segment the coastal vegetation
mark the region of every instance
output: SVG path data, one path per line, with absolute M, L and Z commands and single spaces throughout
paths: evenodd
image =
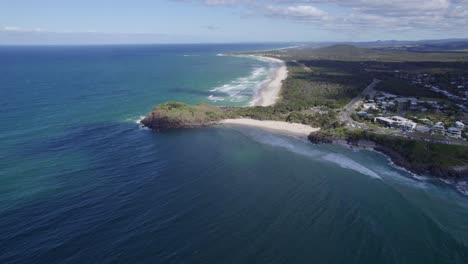
M 437 176 L 447 178 L 452 178 L 465 177 L 468 170 L 468 146 L 451 145 L 436 143 L 406 139 L 389 135 L 377 134 L 369 131 L 359 130 L 340 129 L 338 130 L 323 130 L 309 135 L 309 140 L 314 143 L 322 143 L 345 142 L 352 145 L 358 146 L 369 146 L 368 142 L 375 144 L 373 148 L 390 156 L 396 164 L 407 168 L 418 173 L 428 173 Z
M 204 126 L 220 120 L 225 117 L 224 112 L 221 108 L 202 103 L 192 106 L 178 102 L 168 102 L 156 106 L 141 122 L 146 126 L 153 129 L 160 130 L 175 128 Z

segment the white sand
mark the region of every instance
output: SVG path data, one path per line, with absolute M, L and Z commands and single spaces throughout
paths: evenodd
M 302 137 L 307 137 L 310 133 L 319 131 L 321 128 L 314 128 L 307 125 L 295 123 L 291 123 L 278 121 L 262 121 L 244 118 L 240 118 L 238 119 L 228 119 L 220 121 L 220 124 L 237 125 L 256 127 L 275 132 Z
M 244 118 L 239 118 L 237 119 L 228 119 L 220 121 L 220 124 L 233 125 L 249 126 L 263 129 L 274 132 L 301 137 L 307 137 L 310 133 L 319 131 L 321 128 L 315 128 L 304 124 L 292 123 L 277 121 L 262 121 Z M 252 56 L 275 63 L 275 70 L 273 78 L 262 87 L 259 90 L 256 97 L 253 102 L 253 105 L 258 106 L 270 106 L 275 104 L 278 99 L 282 86 L 282 82 L 288 77 L 288 71 L 285 62 L 279 59 L 262 56 Z
M 274 105 L 279 97 L 282 85 L 282 82 L 286 79 L 288 75 L 288 71 L 285 62 L 280 59 L 262 56 L 251 56 L 272 62 L 276 65 L 273 66 L 275 67 L 274 72 L 272 79 L 260 88 L 255 97 L 253 101 L 253 105 L 258 106 L 269 106 Z

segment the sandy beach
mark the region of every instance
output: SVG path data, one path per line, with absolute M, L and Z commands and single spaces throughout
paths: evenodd
M 310 133 L 319 131 L 321 128 L 314 128 L 307 125 L 295 123 L 291 123 L 279 121 L 264 121 L 256 120 L 245 118 L 241 118 L 237 119 L 230 119 L 222 120 L 219 124 L 236 125 L 247 126 L 261 128 L 270 131 L 290 135 L 301 137 L 307 137 Z
M 301 137 L 307 137 L 310 133 L 319 131 L 321 129 L 302 124 L 277 121 L 263 121 L 245 118 L 239 118 L 237 119 L 230 119 L 222 120 L 219 124 L 249 126 L 263 129 L 274 132 L 290 135 Z M 288 71 L 285 62 L 280 59 L 262 56 L 251 56 L 264 60 L 270 61 L 276 64 L 273 78 L 261 88 L 259 90 L 253 102 L 253 106 L 269 106 L 274 105 L 279 98 L 279 96 L 282 86 L 282 82 L 288 77 Z
M 274 63 L 275 71 L 271 80 L 261 87 L 257 93 L 253 102 L 253 106 L 270 106 L 275 104 L 279 97 L 282 85 L 282 82 L 286 79 L 288 75 L 288 71 L 285 62 L 279 59 L 270 57 L 260 56 L 252 56 L 263 60 L 267 60 Z

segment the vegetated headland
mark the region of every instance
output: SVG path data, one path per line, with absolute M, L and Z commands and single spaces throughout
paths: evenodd
M 208 126 L 223 124 L 249 125 L 298 136 L 307 136 L 312 143 L 343 143 L 353 146 L 371 148 L 388 155 L 394 163 L 418 174 L 427 174 L 456 181 L 468 179 L 468 145 L 466 141 L 468 134 L 464 124 L 468 124 L 468 52 L 459 52 L 461 43 L 446 47 L 456 47 L 458 51 L 438 49 L 430 53 L 425 45 L 419 50 L 415 44 L 410 48 L 391 46 L 374 48 L 339 45 L 317 48 L 305 46 L 294 48 L 242 54 L 249 56 L 260 56 L 284 61 L 287 67 L 287 74 L 277 72 L 275 78 L 258 92 L 259 96 L 269 97 L 265 100 L 259 99 L 256 105 L 248 107 L 219 107 L 206 104 L 189 105 L 177 102 L 169 102 L 157 106 L 142 120 L 142 124 L 154 130 Z

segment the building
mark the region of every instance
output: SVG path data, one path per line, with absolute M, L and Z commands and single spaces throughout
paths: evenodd
M 390 127 L 399 128 L 405 131 L 411 131 L 415 129 L 417 125 L 415 122 L 399 116 L 393 116 L 391 117 L 379 117 L 375 118 L 374 122 L 377 123 Z
M 365 103 L 364 102 L 363 107 L 365 110 L 372 109 L 377 109 L 376 104 L 374 103 Z
M 448 136 L 454 138 L 461 138 L 462 135 L 461 130 L 455 127 L 451 127 L 447 129 L 446 134 Z
M 421 121 L 423 124 L 432 126 L 433 124 L 434 126 L 433 122 L 426 118 L 423 118 L 418 120 Z
M 462 130 L 466 127 L 465 126 L 461 121 L 457 121 L 456 123 L 455 121 L 455 127 L 460 130 Z
M 358 112 L 356 114 L 360 117 L 366 117 L 368 113 L 363 111 Z
M 416 104 L 418 103 L 418 99 L 414 98 L 395 98 L 395 102 L 396 101 L 400 103 L 408 103 L 406 102 L 416 103 Z
M 436 123 L 433 127 L 432 126 L 431 133 L 432 133 L 444 135 L 446 134 L 446 131 L 443 123 L 441 122 Z
M 414 129 L 418 132 L 423 133 L 430 133 L 431 129 L 427 126 L 421 125 L 417 125 L 416 129 Z
M 395 122 L 395 121 L 392 120 L 392 119 L 384 117 L 378 117 L 374 119 L 374 122 L 385 126 L 392 127 Z
M 411 102 L 409 109 L 413 111 L 415 111 L 419 110 L 419 107 L 417 102 Z

